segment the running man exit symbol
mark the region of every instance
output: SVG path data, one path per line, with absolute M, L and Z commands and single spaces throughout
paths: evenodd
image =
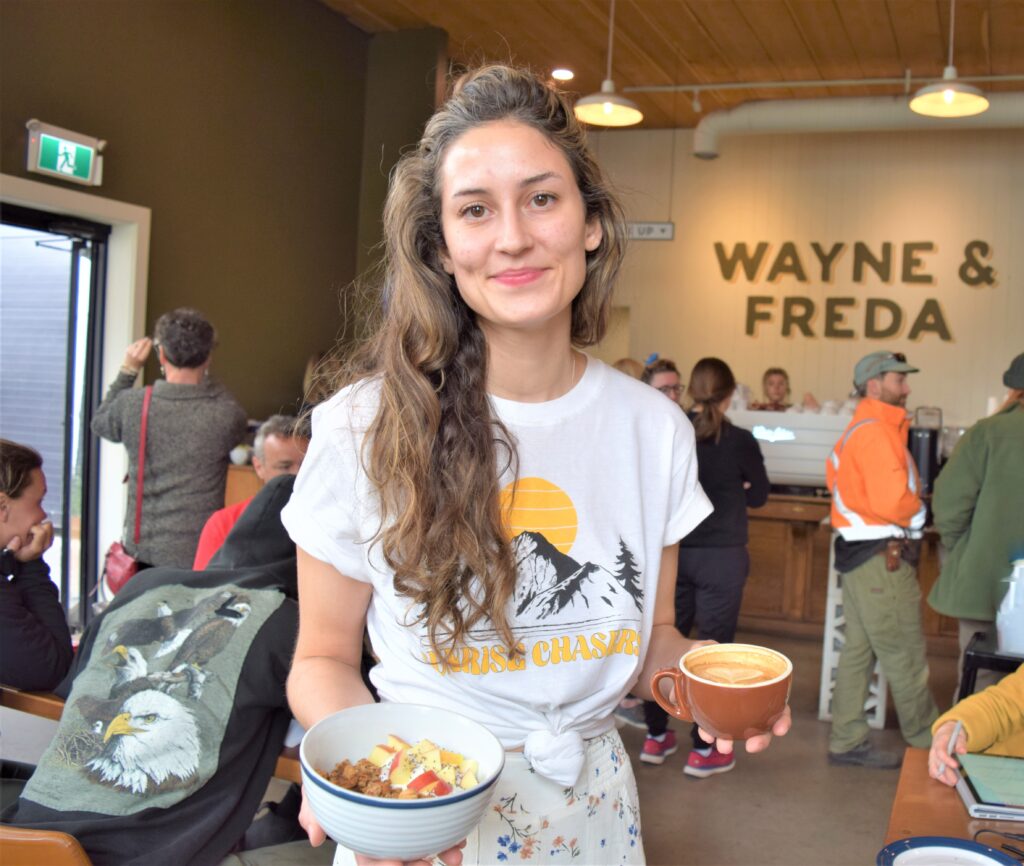
M 27 144 L 27 170 L 85 185 L 99 186 L 102 182 L 102 152 L 106 144 L 104 140 L 81 134 L 32 119 L 25 124 L 28 131 Z
M 88 179 L 93 152 L 90 148 L 77 143 L 45 134 L 41 134 L 39 168 L 80 179 Z

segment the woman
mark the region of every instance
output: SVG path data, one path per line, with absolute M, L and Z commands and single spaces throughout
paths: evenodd
M 395 170 L 384 214 L 386 256 L 381 329 L 352 367 L 342 389 L 314 412 L 313 440 L 283 519 L 299 548 L 300 632 L 287 692 L 295 715 L 306 728 L 333 711 L 371 701 L 358 673 L 364 622 L 380 662 L 370 675 L 384 700 L 428 703 L 467 714 L 489 727 L 510 750 L 492 810 L 468 842 L 467 858 L 484 863 L 571 848 L 582 863 L 642 861 L 635 781 L 610 717 L 630 687 L 648 697 L 652 672 L 675 662 L 691 644 L 673 629 L 672 598 L 677 543 L 710 509 L 696 482 L 692 430 L 683 415 L 651 390 L 574 349 L 602 338 L 625 237 L 618 205 L 608 193 L 566 99 L 530 73 L 491 66 L 466 75 Z M 324 833 L 304 806 L 301 819 L 315 845 Z M 460 850 L 443 852 L 447 863 L 461 862 Z M 768 745 L 765 738 L 747 742 L 752 751 Z
M 967 696 L 938 718 L 932 725 L 932 739 L 928 762 L 928 772 L 931 777 L 950 787 L 956 786 L 958 777 L 956 756 L 970 752 L 1024 758 L 1024 664 L 1017 670 L 983 691 Z M 950 742 L 959 722 L 961 726 L 955 742 Z
M 704 358 L 697 362 L 690 376 L 688 393 L 694 404 L 689 412 L 696 433 L 699 482 L 714 506 L 714 512 L 681 542 L 675 599 L 676 627 L 686 636 L 696 624 L 698 639 L 731 642 L 734 638 L 745 584 L 749 571 L 747 508 L 763 506 L 769 494 L 769 482 L 759 446 L 750 432 L 732 425 L 724 415 L 737 385 L 730 367 L 718 358 Z M 643 762 L 659 764 L 676 749 L 675 734 L 667 729 L 667 714 L 653 702 L 644 705 L 648 732 L 640 757 Z M 729 771 L 735 766 L 733 756 L 703 741 L 694 725 L 691 732 L 692 748 L 683 772 L 698 779 Z
M 246 413 L 223 386 L 208 377 L 215 335 L 212 325 L 197 311 L 181 307 L 158 318 L 152 340 L 146 336 L 128 346 L 123 365 L 93 417 L 91 431 L 108 440 L 123 443 L 129 455 L 128 501 L 123 536 L 124 548 L 144 566 L 191 567 L 202 526 L 213 512 L 223 506 L 229 451 L 242 440 L 246 429 Z M 153 348 L 157 348 L 163 379 L 154 383 L 147 430 L 142 508 L 139 544 L 134 543 L 139 442 L 144 391 L 131 387 Z
M 678 405 L 684 392 L 684 387 L 676 365 L 672 360 L 664 358 L 658 358 L 644 368 L 640 378 L 642 382 L 650 385 Z
M 71 663 L 73 650 L 65 613 L 60 601 L 57 587 L 51 579 L 49 566 L 42 557 L 53 543 L 54 529 L 43 506 L 47 485 L 40 454 L 32 448 L 0 437 L 0 539 L 2 576 L 0 580 L 0 682 L 22 690 L 51 690 L 63 679 Z

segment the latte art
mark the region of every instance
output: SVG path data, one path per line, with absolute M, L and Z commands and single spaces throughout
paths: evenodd
M 784 673 L 786 666 L 781 659 L 770 655 L 749 651 L 717 651 L 712 650 L 705 653 L 700 653 L 686 661 L 686 668 L 693 675 L 712 682 L 731 685 L 748 686 L 772 680 Z
M 773 678 L 771 673 L 750 665 L 734 663 L 713 661 L 703 664 L 699 662 L 688 665 L 688 669 L 695 675 L 707 680 L 729 684 L 737 684 L 748 685 L 767 681 Z

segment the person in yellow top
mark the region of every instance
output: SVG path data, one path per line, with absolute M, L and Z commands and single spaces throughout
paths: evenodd
M 969 696 L 955 705 L 936 720 L 932 728 L 933 737 L 928 760 L 928 772 L 931 777 L 949 786 L 956 786 L 956 760 L 949 752 L 949 742 L 958 721 L 963 725 L 953 749 L 954 753 L 981 752 L 994 755 L 1024 757 L 1024 663 L 1016 671 L 983 691 Z

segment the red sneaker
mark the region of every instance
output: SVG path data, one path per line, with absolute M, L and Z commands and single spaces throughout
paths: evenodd
M 684 771 L 685 774 L 698 778 L 705 778 L 712 775 L 727 772 L 733 769 L 735 765 L 735 760 L 733 754 L 723 754 L 712 746 L 710 754 L 706 756 L 702 755 L 695 749 L 690 751 Z
M 640 762 L 658 765 L 664 763 L 665 759 L 676 752 L 678 747 L 674 731 L 668 730 L 661 742 L 651 736 L 646 737 L 640 756 Z

